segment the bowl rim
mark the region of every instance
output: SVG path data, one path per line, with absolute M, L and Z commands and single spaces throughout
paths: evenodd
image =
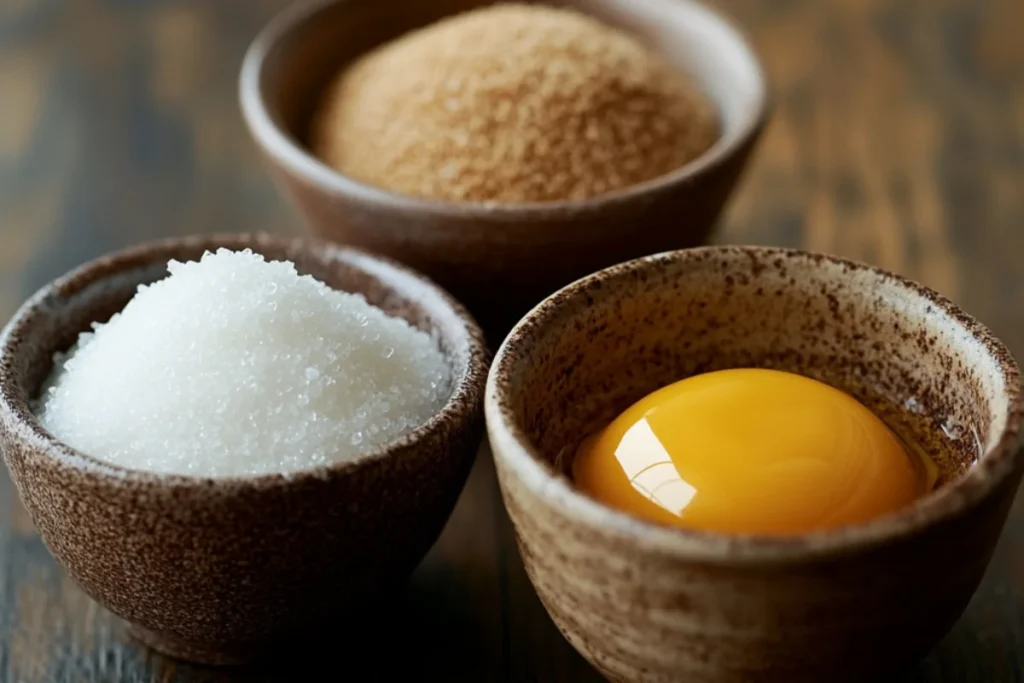
M 480 328 L 464 306 L 427 277 L 395 261 L 363 250 L 313 238 L 277 236 L 265 233 L 213 233 L 152 240 L 113 251 L 86 262 L 47 283 L 24 302 L 0 332 L 0 433 L 26 444 L 28 456 L 59 467 L 130 483 L 155 484 L 171 488 L 216 488 L 247 487 L 259 489 L 338 476 L 409 449 L 439 434 L 448 423 L 463 427 L 481 407 L 490 355 Z M 54 297 L 65 297 L 125 271 L 167 261 L 183 249 L 210 250 L 222 247 L 254 250 L 273 249 L 288 253 L 304 253 L 325 263 L 340 262 L 379 281 L 390 290 L 402 285 L 402 296 L 435 316 L 444 316 L 455 322 L 455 334 L 449 341 L 466 349 L 465 367 L 453 379 L 452 392 L 441 409 L 419 427 L 395 439 L 343 461 L 292 471 L 251 475 L 203 476 L 155 472 L 109 463 L 70 447 L 45 429 L 33 411 L 28 391 L 15 393 L 9 360 L 16 337 L 35 312 L 53 305 Z
M 309 17 L 334 5 L 353 2 L 355 0 L 301 0 L 287 7 L 269 21 L 250 44 L 244 56 L 238 79 L 238 95 L 242 115 L 249 132 L 264 152 L 290 173 L 329 193 L 350 196 L 366 203 L 446 217 L 504 218 L 521 220 L 526 217 L 577 211 L 597 211 L 630 202 L 692 182 L 696 177 L 723 165 L 754 141 L 766 124 L 772 105 L 768 81 L 762 59 L 748 34 L 726 13 L 695 0 L 654 0 L 676 8 L 701 15 L 718 26 L 728 38 L 727 44 L 740 51 L 751 66 L 755 90 L 753 105 L 744 112 L 735 132 L 728 136 L 720 135 L 713 145 L 699 156 L 681 167 L 663 175 L 588 199 L 514 203 L 498 202 L 463 202 L 429 199 L 395 192 L 362 182 L 329 167 L 302 146 L 274 122 L 263 96 L 261 83 L 267 56 Z
M 880 546 L 915 534 L 957 516 L 985 499 L 1016 469 L 1023 454 L 1017 437 L 1022 417 L 1021 378 L 1018 364 L 1006 347 L 982 324 L 941 294 L 907 278 L 863 262 L 805 250 L 780 247 L 729 245 L 701 247 L 665 252 L 624 262 L 580 279 L 544 299 L 519 321 L 496 352 L 488 378 L 485 396 L 485 417 L 493 456 L 508 473 L 535 496 L 573 522 L 610 533 L 648 551 L 691 561 L 730 565 L 784 563 L 821 559 Z M 963 326 L 971 339 L 979 343 L 1003 374 L 1004 390 L 1000 397 L 1007 405 L 1006 421 L 995 442 L 962 477 L 920 498 L 909 507 L 858 525 L 785 537 L 747 535 L 683 529 L 647 521 L 613 509 L 576 490 L 565 477 L 557 476 L 540 463 L 540 455 L 525 432 L 516 422 L 508 405 L 510 371 L 528 329 L 540 324 L 559 310 L 563 300 L 581 295 L 606 296 L 615 288 L 607 286 L 608 280 L 668 264 L 685 263 L 708 254 L 754 254 L 766 258 L 817 261 L 808 267 L 818 267 L 824 262 L 878 275 L 904 290 L 920 296 Z

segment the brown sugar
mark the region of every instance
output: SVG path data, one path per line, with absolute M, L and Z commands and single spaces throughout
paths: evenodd
M 532 5 L 500 4 L 454 16 L 408 34 L 364 56 L 342 72 L 326 90 L 311 129 L 311 150 L 331 167 L 358 180 L 399 193 L 437 200 L 515 203 L 586 199 L 660 176 L 682 166 L 706 151 L 718 136 L 718 123 L 710 105 L 682 74 L 630 36 L 574 11 Z

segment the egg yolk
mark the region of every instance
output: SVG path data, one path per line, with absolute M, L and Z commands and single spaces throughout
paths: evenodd
M 922 453 L 911 452 L 881 419 L 852 397 L 824 383 L 795 374 L 767 369 L 735 369 L 702 374 L 671 384 L 642 399 L 581 445 L 572 466 L 575 482 L 582 491 L 608 505 L 649 520 L 689 528 L 721 532 L 766 535 L 797 534 L 863 522 L 901 508 L 929 490 L 937 478 L 934 463 Z

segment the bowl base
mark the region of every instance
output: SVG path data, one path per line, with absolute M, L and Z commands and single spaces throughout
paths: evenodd
M 215 666 L 237 666 L 250 662 L 252 658 L 243 653 L 215 645 L 182 639 L 170 634 L 152 631 L 132 624 L 128 624 L 128 632 L 132 637 L 148 647 L 171 658 L 186 661 L 197 664 Z

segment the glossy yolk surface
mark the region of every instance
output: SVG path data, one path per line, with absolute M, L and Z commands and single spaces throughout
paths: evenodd
M 826 384 L 791 373 L 759 369 L 736 369 L 698 375 L 662 388 L 633 405 L 600 432 L 583 442 L 572 465 L 575 482 L 582 491 L 610 506 L 654 521 L 691 528 L 732 533 L 771 535 L 796 534 L 866 521 L 904 507 L 935 484 L 935 467 L 927 457 L 909 451 L 881 419 L 849 395 Z

